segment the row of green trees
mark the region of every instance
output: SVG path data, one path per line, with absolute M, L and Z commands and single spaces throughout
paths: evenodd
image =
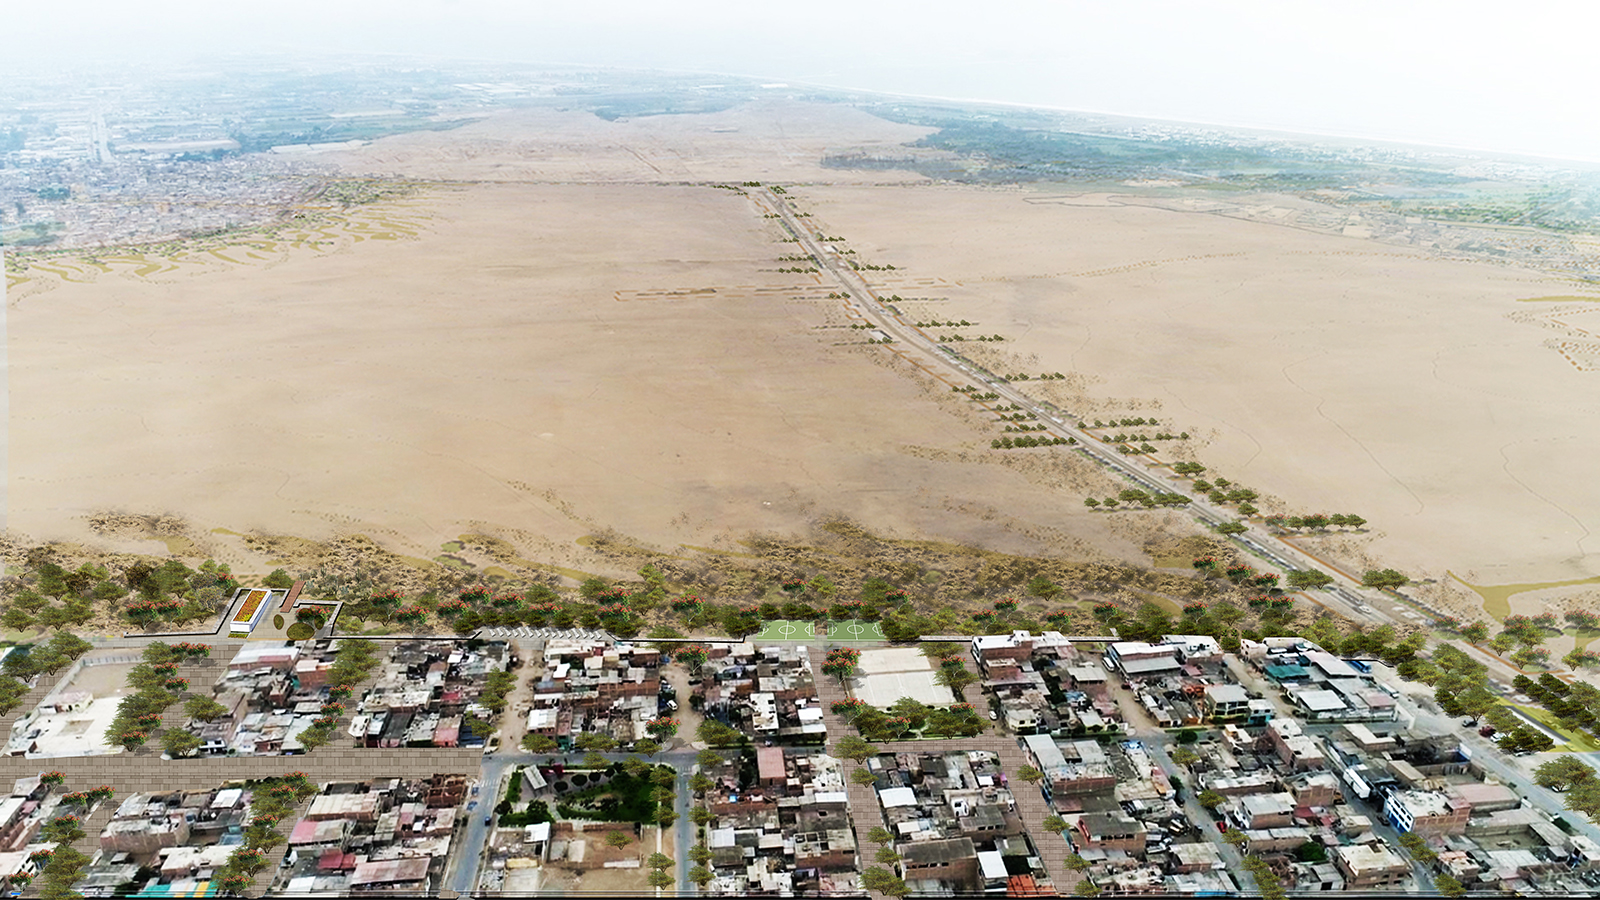
M 188 644 L 175 646 L 156 641 L 144 647 L 141 661 L 129 670 L 125 683 L 134 691 L 119 702 L 117 712 L 107 730 L 104 740 L 106 744 L 131 751 L 145 744 L 158 728 L 165 710 L 182 698 L 189 688 L 189 680 L 178 675 L 181 665 L 195 662 L 209 655 L 210 648 L 206 645 Z
M 1092 497 L 1084 499 L 1084 505 L 1090 509 L 1115 509 L 1121 504 L 1133 505 L 1137 504 L 1147 509 L 1184 506 L 1191 502 L 1187 496 L 1177 493 L 1157 492 L 1148 492 L 1138 489 L 1129 488 L 1121 491 L 1114 497 L 1108 497 L 1102 500 Z
M 1264 521 L 1269 527 L 1290 531 L 1326 531 L 1330 526 L 1358 529 L 1368 522 L 1362 516 L 1351 514 L 1313 514 L 1304 516 L 1287 516 L 1277 515 L 1267 517 Z
M 371 673 L 381 662 L 378 644 L 368 639 L 346 638 L 340 640 L 326 680 L 330 687 L 329 702 L 323 706 L 310 727 L 301 732 L 298 739 L 308 753 L 331 742 L 344 712 L 344 702 L 352 697 L 356 688 L 370 677 Z
M 1535 679 L 1520 674 L 1513 679 L 1513 687 L 1527 695 L 1555 716 L 1565 727 L 1578 732 L 1585 732 L 1600 740 L 1600 690 L 1585 681 L 1575 681 L 1569 684 L 1547 672 Z
M 130 621 L 142 628 L 161 620 L 180 624 L 213 616 L 232 593 L 235 583 L 227 566 L 208 560 L 196 571 L 177 560 L 139 560 L 125 567 L 118 578 L 105 566 L 88 561 L 71 570 L 56 562 L 47 547 L 32 553 L 0 616 L 0 624 L 11 630 L 62 629 L 85 624 L 94 618 L 100 605 L 128 600 L 121 610 Z
M 277 779 L 271 779 L 254 786 L 251 795 L 251 818 L 242 831 L 243 841 L 214 876 L 214 883 L 223 894 L 242 895 L 253 885 L 258 873 L 268 864 L 268 853 L 288 839 L 277 829 L 283 820 L 291 817 L 299 805 L 318 793 L 318 789 L 303 772 L 294 772 Z
M 56 816 L 42 826 L 36 842 L 54 844 L 50 850 L 35 851 L 30 857 L 35 863 L 43 863 L 36 891 L 41 900 L 79 900 L 83 896 L 72 889 L 90 863 L 90 858 L 72 846 L 86 835 L 83 825 L 96 805 L 114 796 L 114 789 L 103 785 L 88 791 L 67 793 L 63 797 L 62 808 L 83 807 L 83 817 L 70 813 Z M 50 791 L 64 784 L 65 776 L 59 772 L 49 772 L 41 776 L 41 780 Z M 15 874 L 6 879 L 14 890 L 24 888 L 33 880 L 28 875 Z
M 983 733 L 988 723 L 969 703 L 958 703 L 948 708 L 931 706 L 909 698 L 900 698 L 886 710 L 880 710 L 858 699 L 847 700 L 834 704 L 833 711 L 855 727 L 866 740 L 888 741 L 935 737 L 971 737 Z M 847 745 L 842 748 L 853 752 L 859 745 Z
M 1485 645 L 1499 655 L 1507 656 L 1522 669 L 1548 664 L 1549 652 L 1540 646 L 1550 637 L 1558 636 L 1565 630 L 1552 612 L 1531 617 L 1521 615 L 1509 616 L 1502 622 L 1502 631 L 1489 638 L 1490 625 L 1482 620 L 1464 623 L 1454 617 L 1444 616 L 1436 619 L 1437 627 L 1458 635 L 1472 644 Z M 1600 656 L 1575 646 L 1561 661 L 1569 668 L 1600 666 Z M 1567 627 L 1578 633 L 1595 630 L 1593 614 L 1579 611 L 1566 614 Z
M 1157 419 L 1144 417 L 1123 417 L 1105 422 L 1097 418 L 1093 420 L 1092 428 L 1119 427 L 1140 427 L 1144 426 L 1155 427 L 1160 424 Z M 1092 427 L 1080 420 L 1077 427 L 1084 428 Z
M 1534 781 L 1547 789 L 1565 793 L 1564 802 L 1569 810 L 1583 813 L 1596 823 L 1600 823 L 1600 777 L 1595 770 L 1571 754 L 1564 754 L 1540 764 L 1535 770 Z
M 1188 440 L 1187 432 L 1177 435 L 1165 432 L 1158 432 L 1153 435 L 1139 434 L 1129 435 L 1122 432 L 1114 436 L 1102 435 L 1102 443 L 1147 443 L 1155 441 Z M 1177 466 L 1185 466 L 1190 464 L 1178 463 Z
M 1075 444 L 1076 440 L 1072 438 L 1025 435 L 1014 438 L 1008 435 L 991 441 L 991 448 L 998 449 L 1031 448 L 1045 446 L 1058 446 Z

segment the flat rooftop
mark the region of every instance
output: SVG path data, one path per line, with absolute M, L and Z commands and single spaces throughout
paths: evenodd
M 43 714 L 26 722 L 20 721 L 13 728 L 12 745 L 27 749 L 26 758 L 48 758 L 108 755 L 122 752 L 122 748 L 105 745 L 104 740 L 110 725 L 116 716 L 122 697 L 116 695 L 92 699 L 86 707 L 69 712 Z

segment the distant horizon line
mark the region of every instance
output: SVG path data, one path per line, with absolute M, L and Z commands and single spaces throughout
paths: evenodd
M 470 56 L 409 52 L 327 48 L 313 50 L 300 46 L 276 51 L 263 48 L 226 54 L 233 57 L 273 56 L 310 61 L 318 55 L 370 58 L 426 60 L 436 63 L 448 62 L 572 68 L 737 78 L 754 82 L 786 82 L 785 87 L 800 87 L 914 100 L 1117 117 L 1150 122 L 1264 132 L 1307 138 L 1321 138 L 1444 151 L 1490 157 L 1508 157 L 1550 164 L 1572 164 L 1600 167 L 1600 156 L 1570 156 L 1531 150 L 1500 149 L 1416 138 L 1326 130 L 1271 124 L 1178 118 L 1146 113 L 985 98 L 913 93 L 822 82 L 802 77 L 665 66 L 633 66 L 565 60 L 533 60 L 494 56 Z M 125 57 L 120 62 L 174 68 L 206 61 L 219 61 L 219 56 L 192 56 L 180 62 L 170 62 L 170 56 L 154 60 Z M 117 61 L 100 59 L 101 65 Z
M 986 105 L 1035 110 L 1107 116 L 1146 121 L 1267 132 L 1309 137 L 1318 137 L 1410 147 L 1449 150 L 1468 154 L 1524 158 L 1552 162 L 1600 165 L 1600 156 L 1590 158 L 1561 156 L 1538 152 L 1494 149 L 1413 139 L 1312 130 L 1287 126 L 1170 118 L 1165 116 L 1014 101 L 954 97 L 928 94 L 912 94 L 868 88 L 849 87 L 789 78 L 791 84 L 824 89 L 912 99 L 976 105 Z M 760 80 L 759 76 L 735 75 L 739 77 Z

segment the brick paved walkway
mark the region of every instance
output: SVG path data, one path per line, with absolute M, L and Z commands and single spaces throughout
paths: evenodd
M 876 852 L 867 848 L 876 846 L 869 843 L 866 836 L 873 827 L 887 827 L 873 786 L 853 783 L 848 776 L 855 766 L 854 762 L 845 760 L 846 782 L 851 819 L 856 839 L 858 859 L 858 872 L 864 872 L 869 867 L 877 864 L 870 854 Z M 819 673 L 816 682 L 819 699 L 822 704 L 830 754 L 834 745 L 841 737 L 857 733 L 843 719 L 832 711 L 832 704 L 848 698 L 838 679 Z M 869 893 L 872 900 L 887 900 L 887 895 L 874 891 Z

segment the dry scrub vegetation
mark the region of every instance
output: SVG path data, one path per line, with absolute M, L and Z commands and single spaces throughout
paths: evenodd
M 607 579 L 528 558 L 512 542 L 488 535 L 463 535 L 442 562 L 400 555 L 359 534 L 319 542 L 289 535 L 234 535 L 247 547 L 294 577 L 308 579 L 307 599 L 336 598 L 350 602 L 343 627 L 355 630 L 391 626 L 387 614 L 380 623 L 360 605 L 379 595 L 396 594 L 402 607 L 420 607 L 431 613 L 418 631 L 448 629 L 460 623 L 518 625 L 526 607 L 544 603 L 538 624 L 596 624 L 634 634 L 670 628 L 712 637 L 728 633 L 727 615 L 760 609 L 762 617 L 790 616 L 804 605 L 822 616 L 837 606 L 870 601 L 849 613 L 874 620 L 894 606 L 894 616 L 920 633 L 981 633 L 1015 629 L 1096 632 L 1095 607 L 1113 606 L 1130 616 L 1152 603 L 1174 615 L 1186 606 L 1227 601 L 1242 611 L 1257 592 L 1190 571 L 1185 561 L 1204 555 L 1232 562 L 1224 544 L 1205 536 L 1152 537 L 1144 548 L 1153 557 L 1185 568 L 1175 572 L 1112 561 L 1023 556 L 954 543 L 885 538 L 844 519 L 817 520 L 802 538 L 760 532 L 747 535 L 727 549 L 679 547 L 667 553 L 607 529 L 582 541 L 590 565 L 597 570 L 637 573 L 638 577 Z M 186 550 L 164 557 L 100 551 L 78 543 L 33 544 L 9 536 L 0 547 L 7 564 L 3 603 L 39 592 L 38 565 L 46 561 L 71 572 L 86 564 L 103 568 L 120 594 L 97 598 L 91 630 L 113 633 L 130 630 L 125 609 L 141 597 L 125 573 L 175 560 L 194 566 L 222 545 L 195 535 L 175 517 L 106 516 L 95 519 L 106 533 L 164 534 Z M 481 587 L 485 596 L 526 598 L 526 606 L 483 608 L 470 619 L 446 619 L 439 605 Z M 621 622 L 604 618 L 603 606 L 617 602 L 631 609 Z M 239 583 L 259 583 L 261 575 L 239 574 Z M 996 613 L 996 602 L 1015 601 L 1015 608 Z M 688 597 L 702 601 L 696 610 L 685 611 Z M 1252 628 L 1255 620 L 1246 612 L 1241 628 Z M 891 603 L 869 602 L 891 595 Z M 13 636 L 25 640 L 31 628 Z

